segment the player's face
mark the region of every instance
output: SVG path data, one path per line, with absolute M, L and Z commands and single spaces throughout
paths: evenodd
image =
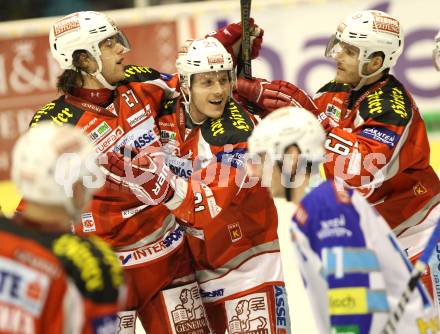
M 112 84 L 124 79 L 124 63 L 123 65 L 124 56 L 123 56 L 126 50 L 119 42 L 118 44 L 116 37 L 110 37 L 101 42 L 99 46 L 101 51 L 102 70 L 102 74 L 107 81 Z
M 360 82 L 361 78 L 358 71 L 359 61 L 359 49 L 346 43 L 340 42 L 337 47 L 334 57 L 336 61 L 336 74 L 335 81 L 339 83 L 351 84 L 354 88 Z
M 226 104 L 230 96 L 231 88 L 231 83 L 229 77 L 228 71 L 220 71 L 218 72 L 210 72 L 194 74 L 192 77 L 191 86 L 191 94 L 190 113 L 194 121 L 201 122 L 209 118 L 215 119 L 220 117 L 223 113 Z

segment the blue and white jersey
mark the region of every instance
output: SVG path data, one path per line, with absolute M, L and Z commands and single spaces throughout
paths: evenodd
M 406 258 L 386 222 L 366 201 L 360 194 L 353 190 L 339 189 L 334 182 L 326 181 L 315 188 L 303 199 L 294 216 L 291 231 L 304 283 L 310 297 L 315 321 L 321 333 L 369 334 L 380 333 L 391 309 L 395 307 L 409 280 L 412 267 Z M 426 290 L 419 284 L 397 328 L 397 333 L 411 334 L 416 333 L 438 333 L 439 324 Z

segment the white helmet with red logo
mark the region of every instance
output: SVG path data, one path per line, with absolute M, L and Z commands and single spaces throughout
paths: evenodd
M 439 70 L 440 72 L 440 31 L 439 31 L 436 36 L 435 39 L 435 47 L 433 51 L 433 58 L 434 64 L 438 72 Z
M 206 37 L 208 38 L 188 41 L 184 47 L 180 52 L 176 63 L 176 67 L 179 74 L 181 85 L 190 88 L 191 78 L 192 74 L 200 73 L 222 71 L 229 71 L 233 81 L 235 79 L 233 67 L 233 62 L 232 57 L 218 40 L 212 37 Z
M 62 69 L 67 69 L 76 70 L 75 65 L 73 63 L 73 53 L 78 50 L 85 50 L 98 62 L 98 71 L 95 73 L 101 73 L 102 69 L 101 52 L 99 47 L 99 43 L 110 37 L 114 37 L 128 52 L 130 48 L 129 42 L 125 36 L 116 26 L 112 20 L 103 13 L 91 11 L 83 11 L 70 14 L 55 22 L 51 28 L 49 34 L 49 41 L 52 54 Z M 107 86 L 106 80 L 104 85 Z
M 97 165 L 97 156 L 93 145 L 81 130 L 70 125 L 57 126 L 49 122 L 41 122 L 19 138 L 13 150 L 12 159 L 12 178 L 19 192 L 26 200 L 42 204 L 63 206 L 72 217 L 77 216 L 81 209 L 74 205 L 72 185 L 78 181 L 85 182 L 85 194 L 86 202 L 103 183 L 105 178 Z
M 338 47 L 341 42 L 357 47 L 359 50 L 359 65 L 358 72 L 361 77 L 367 78 L 379 73 L 386 69 L 394 66 L 403 50 L 403 34 L 401 26 L 397 19 L 384 12 L 375 10 L 361 11 L 349 16 L 339 25 L 335 34 L 328 43 L 325 55 L 328 57 L 334 57 Z M 366 75 L 363 71 L 364 65 L 371 60 L 370 56 L 377 52 L 382 52 L 384 57 L 382 66 L 376 72 Z
M 268 154 L 272 161 L 282 161 L 283 156 L 288 148 L 293 145 L 297 146 L 302 156 L 308 161 L 322 161 L 324 157 L 324 149 L 325 133 L 320 123 L 312 113 L 303 108 L 297 107 L 290 106 L 280 108 L 272 112 L 261 121 L 254 129 L 248 140 L 248 150 L 250 154 L 260 154 L 264 153 Z

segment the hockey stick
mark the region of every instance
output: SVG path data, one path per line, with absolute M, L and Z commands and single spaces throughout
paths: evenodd
M 396 333 L 396 327 L 405 310 L 406 305 L 407 305 L 411 298 L 412 293 L 417 285 L 418 281 L 425 270 L 428 262 L 436 245 L 440 238 L 440 220 L 438 220 L 436 226 L 429 239 L 426 246 L 418 260 L 415 264 L 411 273 L 406 289 L 402 294 L 396 308 L 392 310 L 382 331 L 381 330 L 381 334 L 392 334 Z
M 250 31 L 249 19 L 250 19 L 251 0 L 240 0 L 241 21 L 242 33 L 242 39 L 240 52 L 238 56 L 237 72 L 237 76 L 241 75 L 241 72 L 243 72 L 243 76 L 247 79 L 252 79 L 251 56 Z

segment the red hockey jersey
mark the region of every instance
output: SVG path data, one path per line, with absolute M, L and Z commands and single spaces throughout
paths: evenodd
M 171 154 L 167 161 L 171 170 L 177 175 L 188 180 L 188 189 L 184 199 L 172 207 L 172 211 L 185 227 L 196 267 L 198 280 L 201 284 L 204 301 L 212 301 L 269 282 L 282 282 L 282 275 L 279 263 L 279 247 L 277 233 L 277 214 L 275 206 L 268 189 L 261 186 L 257 179 L 250 179 L 246 176 L 245 155 L 247 151 L 247 139 L 254 126 L 253 117 L 232 100 L 226 106 L 223 116 L 217 119 L 208 119 L 200 127 L 193 127 L 187 118 L 179 99 L 174 99 L 164 105 L 159 116 L 158 123 L 161 133 L 161 140 Z M 249 263 L 248 272 L 242 271 L 238 274 L 233 270 L 245 263 Z M 232 278 L 241 280 L 237 285 Z M 226 278 L 219 283 L 218 278 Z M 268 266 L 274 270 L 268 271 Z M 247 280 L 248 274 L 252 279 Z
M 379 81 L 356 92 L 351 90 L 349 85 L 331 82 L 320 89 L 315 98 L 315 102 L 320 112 L 324 112 L 336 125 L 328 134 L 325 146 L 328 152 L 325 167 L 325 172 L 329 178 L 339 177 L 349 186 L 354 187 L 361 191 L 387 221 L 398 235 L 410 227 L 419 223 L 440 200 L 440 181 L 429 162 L 430 149 L 425 126 L 415 103 L 410 95 L 399 81 L 390 74 Z
M 104 332 L 114 332 L 118 327 L 118 319 L 116 314 L 120 306 L 120 288 L 123 283 L 122 269 L 113 253 L 106 243 L 96 237 L 87 239 L 67 233 L 50 233 L 37 231 L 35 221 L 32 228 L 5 218 L 0 218 L 0 290 L 0 333 L 33 333 L 40 334 L 79 333 L 89 334 Z
M 31 122 L 31 126 L 38 126 L 39 121 L 48 120 L 60 126 L 68 122 L 83 130 L 94 144 L 98 153 L 104 153 L 110 150 L 121 151 L 125 145 L 139 150 L 148 146 L 160 146 L 160 137 L 155 121 L 162 99 L 172 97 L 177 85 L 177 77 L 162 74 L 150 68 L 131 65 L 126 68 L 126 79 L 119 84 L 114 93 L 113 103 L 104 108 L 70 95 L 64 95 L 37 111 Z M 123 251 L 120 255 L 123 266 L 135 266 L 143 262 L 153 261 L 172 252 L 183 243 L 183 235 L 168 209 L 164 205 L 148 206 L 139 201 L 134 195 L 118 192 L 106 185 L 94 195 L 90 208 L 86 209 L 82 215 L 82 222 L 75 232 L 79 234 L 97 234 L 108 242 L 114 249 Z M 141 251 L 136 252 L 132 250 L 145 246 Z

